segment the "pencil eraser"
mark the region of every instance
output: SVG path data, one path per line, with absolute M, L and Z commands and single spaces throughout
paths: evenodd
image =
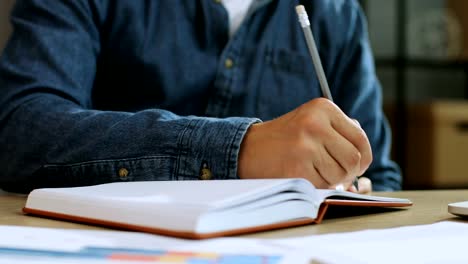
M 297 14 L 302 14 L 306 12 L 305 9 L 306 8 L 302 5 L 298 5 L 297 4 L 296 9 Z
M 310 24 L 307 13 L 303 5 L 297 5 L 296 8 L 297 15 L 300 23 L 303 29 L 309 26 Z

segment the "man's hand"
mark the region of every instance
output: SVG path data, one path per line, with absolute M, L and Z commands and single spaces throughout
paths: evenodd
M 241 145 L 238 164 L 238 174 L 242 179 L 265 178 L 285 178 L 300 177 L 309 180 L 318 188 L 334 188 L 339 184 L 343 184 L 345 189 L 349 189 L 355 176 L 361 176 L 369 166 L 372 160 L 372 152 L 367 136 L 358 123 L 349 118 L 332 102 L 323 98 L 317 98 L 274 120 L 252 125 L 247 132 Z

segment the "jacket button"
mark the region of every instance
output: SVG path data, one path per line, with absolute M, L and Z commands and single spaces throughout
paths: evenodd
M 129 173 L 129 171 L 125 168 L 120 168 L 118 172 L 119 177 L 123 180 L 124 180 L 128 177 Z
M 226 59 L 224 65 L 225 63 L 225 68 L 229 69 L 233 67 L 234 63 L 232 59 L 228 58 Z
M 203 163 L 199 178 L 201 180 L 208 180 L 212 179 L 212 173 L 210 169 L 208 168 L 206 163 Z

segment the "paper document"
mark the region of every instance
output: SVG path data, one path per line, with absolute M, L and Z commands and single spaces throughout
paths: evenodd
M 288 239 L 276 240 L 276 243 L 291 247 L 291 248 L 307 250 L 316 250 L 323 253 L 319 256 L 323 263 L 399 263 L 468 263 L 467 244 L 468 246 L 468 223 L 451 222 L 447 221 L 428 225 L 410 226 L 388 229 L 360 231 L 356 232 L 312 236 Z
M 155 263 L 186 264 L 225 264 L 238 263 L 261 264 L 309 263 L 310 257 L 306 254 L 295 253 L 286 245 L 276 245 L 265 240 L 233 238 L 223 238 L 201 241 L 177 239 L 141 233 L 110 231 L 72 230 L 12 226 L 0 226 L 0 263 L 17 264 L 27 263 L 32 264 L 78 263 L 95 264 Z
M 468 223 L 442 222 L 436 224 L 363 231 L 282 239 L 219 238 L 200 241 L 179 239 L 141 233 L 111 231 L 71 230 L 24 227 L 0 226 L 0 263 L 17 264 L 29 263 L 36 264 L 76 263 L 97 264 L 158 263 L 184 264 L 188 263 L 207 264 L 247 263 L 251 264 L 322 263 L 468 263 L 468 255 L 465 248 L 468 243 Z

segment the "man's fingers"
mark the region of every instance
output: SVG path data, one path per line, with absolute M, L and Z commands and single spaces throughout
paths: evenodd
M 361 126 L 358 120 L 356 119 L 352 119 L 355 123 L 355 124 L 361 128 Z
M 329 188 L 346 180 L 347 173 L 327 149 L 323 145 L 320 152 L 320 155 L 316 155 L 312 158 L 316 169 L 325 181 L 329 184 L 328 188 Z
M 359 187 L 359 193 L 364 194 L 370 194 L 372 191 L 372 184 L 371 180 L 366 177 L 361 177 L 358 179 Z
M 337 106 L 332 103 L 329 105 L 327 105 L 327 109 L 332 113 L 330 116 L 330 122 L 332 127 L 358 149 L 361 155 L 361 170 L 359 174 L 360 175 L 365 172 L 372 160 L 372 152 L 371 147 L 369 141 L 365 132 L 361 127 L 358 121 L 354 119 L 347 117 L 345 113 Z
M 352 184 L 348 189 L 347 191 L 355 193 L 359 192 L 358 191 L 354 185 Z
M 365 194 L 370 194 L 372 191 L 372 184 L 371 180 L 366 177 L 359 177 L 358 180 L 359 191 L 356 189 L 354 185 L 351 185 L 347 190 L 347 191 L 356 193 Z
M 372 160 L 372 152 L 370 144 L 366 134 L 360 126 L 358 122 L 344 116 L 339 116 L 332 120 L 331 123 L 332 127 L 358 149 L 361 157 L 360 160 L 360 169 L 358 175 L 362 175 L 367 169 L 370 164 Z
M 354 177 L 360 173 L 361 154 L 359 150 L 345 138 L 340 134 L 332 130 L 329 136 L 324 143 L 325 147 L 330 154 L 340 165 L 347 173 L 348 177 Z M 350 179 L 342 179 L 344 182 Z
M 305 179 L 307 179 L 313 183 L 314 183 L 314 186 L 319 189 L 327 189 L 330 187 L 330 183 L 328 183 L 324 177 L 320 174 L 318 170 L 314 168 L 313 171 L 314 172 L 313 175 L 308 175 L 310 176 Z

